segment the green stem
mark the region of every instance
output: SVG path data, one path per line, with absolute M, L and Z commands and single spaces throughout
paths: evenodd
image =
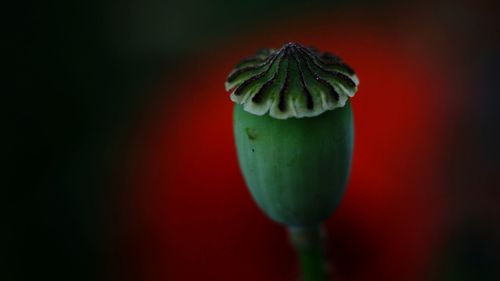
M 300 264 L 302 277 L 302 281 L 327 281 L 328 279 L 326 258 L 324 240 L 324 231 L 321 225 L 315 225 L 317 226 L 303 227 L 289 227 L 290 237 L 292 243 L 297 253 Z

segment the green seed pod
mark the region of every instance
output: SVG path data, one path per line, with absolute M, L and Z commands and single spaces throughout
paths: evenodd
M 240 167 L 250 192 L 262 210 L 274 221 L 291 226 L 308 226 L 317 225 L 329 217 L 338 205 L 343 195 L 350 170 L 353 145 L 353 118 L 349 98 L 355 95 L 359 81 L 353 70 L 334 55 L 303 47 L 297 44 L 289 43 L 278 50 L 268 49 L 258 51 L 256 55 L 240 62 L 229 75 L 226 84 L 226 89 L 231 92 L 231 100 L 235 102 L 234 113 L 234 131 Z

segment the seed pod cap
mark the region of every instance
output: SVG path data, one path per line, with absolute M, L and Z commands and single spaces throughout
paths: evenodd
M 234 102 L 243 106 L 244 110 L 250 113 L 258 115 L 268 114 L 274 118 L 280 119 L 308 117 L 316 116 L 333 109 L 345 106 L 348 99 L 356 93 L 359 82 L 358 78 L 352 69 L 337 56 L 326 52 L 321 52 L 311 47 L 307 48 L 295 43 L 288 43 L 279 49 L 261 49 L 254 55 L 243 60 L 236 65 L 227 78 L 225 85 L 226 90 L 231 92 L 230 98 Z

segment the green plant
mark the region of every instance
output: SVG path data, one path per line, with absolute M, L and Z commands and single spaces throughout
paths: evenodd
M 250 192 L 260 208 L 273 220 L 289 228 L 292 243 L 297 251 L 301 265 L 304 280 L 326 280 L 327 276 L 325 266 L 321 225 L 332 213 L 338 205 L 343 195 L 350 170 L 353 146 L 353 118 L 349 99 L 355 94 L 359 81 L 353 70 L 337 56 L 293 43 L 288 43 L 279 49 L 262 49 L 253 56 L 241 61 L 228 76 L 226 83 L 226 89 L 231 92 L 231 100 L 235 102 L 234 111 L 234 132 L 240 167 Z

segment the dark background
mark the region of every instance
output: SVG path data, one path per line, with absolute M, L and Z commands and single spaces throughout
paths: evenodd
M 296 266 L 283 229 L 267 220 L 257 209 L 244 189 L 232 146 L 230 104 L 222 84 L 233 63 L 260 47 L 277 47 L 289 40 L 337 52 L 360 73 L 361 87 L 354 105 L 357 123 L 357 150 L 349 192 L 338 213 L 327 223 L 330 233 L 333 274 L 339 280 L 500 280 L 500 225 L 498 219 L 500 194 L 499 105 L 500 58 L 498 2 L 494 1 L 185 1 L 56 1 L 8 4 L 3 10 L 6 83 L 3 89 L 3 175 L 4 220 L 0 280 L 298 280 Z

